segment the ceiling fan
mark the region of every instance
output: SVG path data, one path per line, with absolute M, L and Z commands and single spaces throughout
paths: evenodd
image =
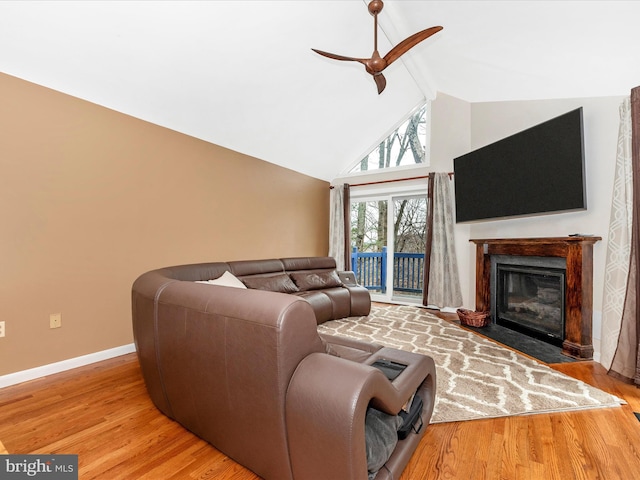
M 382 73 L 384 69 L 417 44 L 443 29 L 443 26 L 435 26 L 421 31 L 410 36 L 391 49 L 384 57 L 380 56 L 377 46 L 377 16 L 382 10 L 384 5 L 382 0 L 373 0 L 368 5 L 368 11 L 374 18 L 374 51 L 371 58 L 356 58 L 339 55 L 326 52 L 312 48 L 313 51 L 319 54 L 332 59 L 344 61 L 355 61 L 364 65 L 367 72 L 373 76 L 379 94 L 386 88 L 386 80 Z

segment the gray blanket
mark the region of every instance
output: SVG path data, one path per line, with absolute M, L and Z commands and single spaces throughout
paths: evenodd
M 371 480 L 375 477 L 379 469 L 387 462 L 398 442 L 397 431 L 403 420 L 397 415 L 389 415 L 373 408 L 368 408 L 365 421 L 365 432 L 367 465 L 369 474 L 368 477 Z

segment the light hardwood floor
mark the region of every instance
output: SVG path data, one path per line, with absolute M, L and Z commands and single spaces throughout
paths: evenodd
M 180 479 L 253 480 L 257 477 L 160 413 L 148 399 L 135 353 L 0 390 L 0 438 L 10 453 L 70 453 L 79 455 L 80 479 L 136 480 L 141 479 L 165 480 Z M 570 413 L 545 414 L 430 425 L 400 480 L 460 479 L 513 480 L 564 480 L 575 479 L 628 480 L 640 478 L 640 424 L 633 412 L 640 412 L 640 390 L 609 377 L 601 366 L 594 362 L 557 364 L 552 367 L 625 399 L 629 403 L 619 408 L 588 410 Z

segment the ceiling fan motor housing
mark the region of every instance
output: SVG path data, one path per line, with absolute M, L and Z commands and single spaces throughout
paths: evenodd
M 376 51 L 371 59 L 366 64 L 368 70 L 370 74 L 374 74 L 382 72 L 386 68 L 387 64 L 386 60 L 379 55 L 377 51 Z

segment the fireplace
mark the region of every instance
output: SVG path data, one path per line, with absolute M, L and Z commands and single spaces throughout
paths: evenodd
M 565 319 L 565 307 L 564 309 L 566 259 L 555 257 L 493 255 L 491 259 L 491 304 L 492 322 L 560 347 L 564 341 Z
M 549 342 L 561 345 L 563 354 L 580 359 L 593 359 L 592 332 L 593 276 L 593 245 L 602 238 L 593 236 L 568 236 L 570 237 L 503 239 L 470 239 L 476 246 L 476 311 L 491 311 L 493 322 L 524 331 L 530 335 L 542 337 Z M 503 290 L 501 300 L 493 299 L 493 290 L 501 286 Z M 560 307 L 556 301 L 558 296 L 561 301 Z

